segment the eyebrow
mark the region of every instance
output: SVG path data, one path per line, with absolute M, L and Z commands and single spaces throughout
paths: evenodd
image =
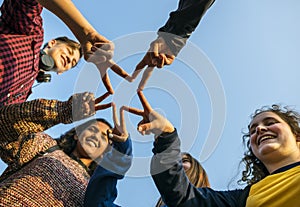
M 264 118 L 261 122 L 265 122 L 271 120 L 278 120 L 276 118 L 272 117 L 268 117 Z M 254 128 L 258 126 L 258 123 L 254 123 L 254 124 L 248 126 L 250 131 Z
M 101 132 L 101 136 L 102 134 L 104 137 L 105 142 L 107 138 L 108 141 L 108 138 L 107 133 L 103 132 Z M 102 136 L 100 137 L 104 138 Z

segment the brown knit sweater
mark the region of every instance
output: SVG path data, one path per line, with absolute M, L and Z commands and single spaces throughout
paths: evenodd
M 0 154 L 1 158 L 8 166 L 4 173 L 0 176 L 0 207 L 6 207 L 11 206 L 15 207 L 19 206 L 26 207 L 52 207 L 67 206 L 74 207 L 83 206 L 83 199 L 89 176 L 85 169 L 77 162 L 72 159 L 67 155 L 63 151 L 59 150 L 39 156 L 40 153 L 55 145 L 56 141 L 42 131 L 60 123 L 72 123 L 72 101 L 62 102 L 55 100 L 47 100 L 41 99 L 32 101 L 8 106 L 0 107 Z

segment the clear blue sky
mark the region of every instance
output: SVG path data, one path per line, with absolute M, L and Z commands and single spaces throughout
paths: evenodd
M 162 113 L 166 115 L 179 131 L 184 151 L 188 151 L 202 163 L 208 173 L 212 187 L 219 190 L 227 189 L 232 178 L 240 176 L 238 165 L 243 153 L 243 147 L 241 139 L 242 131 L 247 126 L 250 114 L 258 107 L 275 103 L 281 103 L 294 106 L 300 110 L 300 100 L 297 96 L 298 92 L 300 57 L 299 59 L 300 41 L 300 31 L 298 25 L 300 17 L 300 1 L 296 0 L 217 0 L 204 17 L 185 48 L 181 52 L 175 62 L 162 70 L 156 70 L 145 90 L 145 94 L 152 105 Z M 116 44 L 115 59 L 124 69 L 131 73 L 148 48 L 149 43 L 155 38 L 155 31 L 167 21 L 169 12 L 177 7 L 177 1 L 166 0 L 138 1 L 126 1 L 74 0 L 73 2 L 99 32 Z M 116 202 L 120 205 L 134 207 L 154 207 L 159 195 L 148 172 L 152 146 L 152 137 L 142 137 L 134 131 L 139 118 L 132 115 L 126 116 L 128 130 L 134 142 L 134 164 L 127 177 L 118 184 L 119 195 Z M 59 76 L 53 73 L 51 82 L 36 86 L 30 99 L 43 98 L 66 100 L 75 92 L 91 90 L 98 96 L 106 92 L 95 67 L 82 61 L 75 69 Z M 138 82 L 128 84 L 110 71 L 109 74 L 117 95 L 108 99 L 116 101 L 119 106 L 123 104 L 141 107 L 134 92 Z M 45 42 L 56 36 L 66 35 L 73 37 L 68 28 L 55 16 L 44 9 Z M 52 137 L 57 137 L 74 125 L 59 125 L 47 131 Z M 110 109 L 96 114 L 111 120 Z M 237 187 L 234 180 L 229 187 L 233 188 Z M 2 162 L 0 166 L 1 172 L 6 168 Z

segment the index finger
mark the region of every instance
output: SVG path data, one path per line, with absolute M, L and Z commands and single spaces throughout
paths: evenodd
M 96 105 L 95 107 L 95 111 L 106 109 L 110 107 L 111 107 L 111 103 L 107 103 L 109 104 Z
M 152 109 L 151 105 L 149 103 L 141 90 L 140 89 L 137 93 L 139 97 L 141 104 L 143 105 L 144 111 L 150 112 Z
M 154 67 L 152 67 L 148 66 L 145 70 L 144 72 L 141 80 L 138 87 L 139 90 L 143 90 L 146 84 L 152 73 L 154 69 Z
M 111 60 L 108 62 L 112 63 L 112 66 L 110 67 L 115 73 L 124 78 L 127 78 L 129 75 L 125 70 L 118 65 L 112 61 Z
M 132 77 L 134 79 L 135 79 L 147 64 L 146 64 L 144 60 L 142 60 L 136 67 L 136 68 L 132 74 L 131 78 Z
M 129 112 L 140 116 L 144 116 L 144 111 L 139 109 L 134 108 L 126 106 L 122 106 L 121 110 L 124 110 Z
M 159 43 L 158 42 L 154 42 L 153 46 L 152 44 L 152 48 L 153 52 L 152 50 L 154 57 L 159 57 L 158 51 Z
M 115 127 L 119 125 L 119 121 L 117 113 L 117 109 L 115 103 L 112 103 L 112 107 L 113 109 L 112 113 L 113 117 L 112 116 L 114 124 Z
M 95 99 L 95 104 L 97 104 L 101 102 L 109 96 L 110 94 L 111 93 L 107 92 L 106 93 L 99 97 Z

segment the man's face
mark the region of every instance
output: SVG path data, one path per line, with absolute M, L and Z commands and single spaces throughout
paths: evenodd
M 54 40 L 50 40 L 52 41 L 49 41 L 47 47 L 43 50 L 47 53 L 46 54 L 52 57 L 54 61 L 55 65 L 55 66 L 51 71 L 55 72 L 58 74 L 60 74 L 76 66 L 80 58 L 80 53 L 78 49 L 73 49 L 65 43 L 58 41 Z

